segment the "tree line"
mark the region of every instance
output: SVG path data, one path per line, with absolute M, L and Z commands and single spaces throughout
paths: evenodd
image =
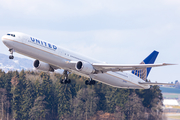
M 175 82 L 175 86 L 173 87 L 180 89 L 180 83 L 177 79 Z
M 61 74 L 57 73 L 37 72 L 31 71 L 10 71 L 6 73 L 0 69 L 0 101 L 1 99 L 0 108 L 0 118 L 3 120 L 91 120 L 145 120 L 164 120 L 162 105 L 162 95 L 161 91 L 158 86 L 153 86 L 149 89 L 143 89 L 139 90 L 115 88 L 98 82 L 94 85 L 90 86 L 91 85 L 86 86 L 84 83 L 87 78 L 73 74 L 70 74 L 69 77 L 71 80 L 71 84 L 61 84 L 60 81 L 63 77 Z

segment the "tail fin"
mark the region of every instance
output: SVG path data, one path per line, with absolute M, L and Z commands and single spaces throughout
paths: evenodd
M 141 78 L 141 79 L 146 80 L 151 70 L 151 68 L 143 68 L 145 69 L 137 70 L 132 70 L 132 74 L 134 74 Z M 155 61 L 157 57 L 159 52 L 155 51 L 153 51 L 150 55 L 143 60 L 140 64 L 154 64 Z

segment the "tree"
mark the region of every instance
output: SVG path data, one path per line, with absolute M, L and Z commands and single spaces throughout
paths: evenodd
M 27 119 L 25 120 L 29 119 L 29 113 L 31 108 L 33 107 L 35 98 L 36 98 L 35 93 L 35 89 L 34 85 L 31 81 L 27 80 L 26 83 L 26 88 L 23 95 L 22 100 L 23 98 L 22 105 L 22 119 Z
M 46 108 L 48 103 L 44 100 L 45 96 L 40 96 L 37 98 L 36 99 L 34 103 L 34 108 L 33 106 L 29 113 L 30 119 L 33 120 L 46 120 L 50 119 L 47 117 L 49 114 L 49 109 Z
M 59 82 L 55 84 L 57 85 L 56 88 L 57 97 L 58 111 L 58 116 L 60 120 L 63 119 L 72 113 L 71 105 L 72 101 L 72 91 L 71 84 L 65 84 L 61 85 L 60 82 L 59 80 Z
M 180 82 L 179 84 L 178 79 L 175 83 L 175 88 L 176 88 L 180 89 Z
M 125 118 L 124 111 L 122 107 L 116 106 L 116 109 L 114 115 L 115 120 L 124 120 Z
M 94 89 L 99 99 L 97 109 L 97 111 L 107 111 L 108 107 L 107 106 L 106 98 L 109 96 L 106 96 L 108 86 L 104 84 L 100 83 L 96 83 L 95 88 Z
M 12 76 L 13 78 L 12 73 L 12 71 L 7 72 L 9 73 L 4 74 L 2 80 L 3 78 L 4 84 L 4 88 L 6 89 L 7 93 L 6 97 L 7 95 L 7 107 L 8 105 L 7 110 L 7 119 L 10 119 L 12 114 L 12 102 L 13 94 L 11 92 L 12 87 L 11 80 Z
M 125 105 L 125 114 L 127 119 L 130 120 L 144 120 L 145 118 L 145 110 L 143 104 L 142 106 L 142 101 L 137 95 L 134 91 L 128 98 L 128 101 Z
M 43 96 L 43 88 L 40 86 L 42 86 L 39 81 L 40 80 L 36 80 L 35 83 L 35 89 L 36 97 Z
M 13 93 L 13 102 L 14 118 L 17 120 L 21 120 L 23 116 L 22 107 L 23 100 L 23 96 L 26 86 L 26 84 L 25 73 L 23 69 L 20 73 L 19 75 L 17 71 L 14 72 L 14 75 L 17 80 L 14 81 L 16 81 L 14 85 L 13 83 L 12 93 Z M 12 81 L 14 80 L 11 80 L 12 84 L 13 82 Z
M 1 110 L 2 108 L 1 112 L 2 110 L 1 115 L 1 119 L 4 120 L 5 116 L 5 108 L 7 108 L 9 107 L 5 104 L 8 102 L 7 99 L 7 93 L 6 89 L 0 88 L 0 92 L 1 104 Z
M 153 120 L 151 119 L 158 120 L 165 120 L 163 114 L 163 112 L 162 103 L 157 101 L 159 101 L 156 97 L 154 100 L 153 98 L 153 103 L 157 103 L 159 104 L 155 105 L 151 108 L 151 112 L 149 113 L 148 120 Z
M 152 107 L 157 105 L 158 103 L 162 101 L 163 97 L 159 86 L 155 85 L 156 86 L 151 86 L 151 88 L 149 89 L 140 90 L 136 90 L 137 95 L 141 98 L 143 98 L 143 101 L 142 102 L 144 107 L 151 109 Z M 154 102 L 154 99 L 159 100 L 156 102 Z
M 114 113 L 115 111 L 116 106 L 118 106 L 122 108 L 124 108 L 125 103 L 126 104 L 128 97 L 130 94 L 132 90 L 127 89 L 123 89 L 110 87 L 108 85 L 106 94 L 105 98 L 106 96 L 106 102 L 107 106 L 106 110 L 107 108 L 107 112 Z
M 0 88 L 4 88 L 5 84 L 5 81 L 3 80 L 5 76 L 5 72 L 2 72 L 0 69 Z
M 54 115 L 56 114 L 56 106 L 57 104 L 55 102 L 54 93 L 53 89 L 54 91 L 52 81 L 50 78 L 50 75 L 44 72 L 41 72 L 40 75 L 43 81 L 41 87 L 42 85 L 43 92 L 42 90 L 43 94 L 43 95 L 47 96 L 45 97 L 45 101 L 49 104 L 47 104 L 47 109 L 51 110 L 50 111 L 51 119 L 54 119 Z
M 73 106 L 73 118 L 81 120 L 82 119 L 86 119 L 86 120 L 90 118 L 90 116 L 93 116 L 96 112 L 97 104 L 99 99 L 96 94 L 94 90 L 88 88 L 84 88 L 82 89 L 77 93 L 77 97 L 74 99 Z

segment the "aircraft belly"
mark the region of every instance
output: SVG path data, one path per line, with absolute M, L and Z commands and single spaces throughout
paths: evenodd
M 95 74 L 91 75 L 92 78 L 98 81 L 111 86 L 120 88 L 124 88 L 139 89 L 145 89 L 141 86 L 139 86 L 139 85 L 129 81 L 128 78 L 126 79 L 117 75 L 117 76 L 112 75 L 112 74 L 105 73 L 103 74 Z
M 51 51 L 53 52 L 49 51 L 51 50 L 47 51 L 43 50 L 23 44 L 22 43 L 14 42 L 14 46 L 13 49 L 16 50 L 14 51 L 24 55 L 28 56 L 32 58 L 37 59 L 44 62 L 48 63 L 55 66 L 62 67 L 63 67 L 62 64 L 64 63 L 62 63 L 64 59 L 63 59 L 57 55 L 56 55 L 55 51 Z

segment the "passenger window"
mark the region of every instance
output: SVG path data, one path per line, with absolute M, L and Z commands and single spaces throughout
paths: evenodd
M 10 37 L 10 34 L 6 34 L 9 35 Z

